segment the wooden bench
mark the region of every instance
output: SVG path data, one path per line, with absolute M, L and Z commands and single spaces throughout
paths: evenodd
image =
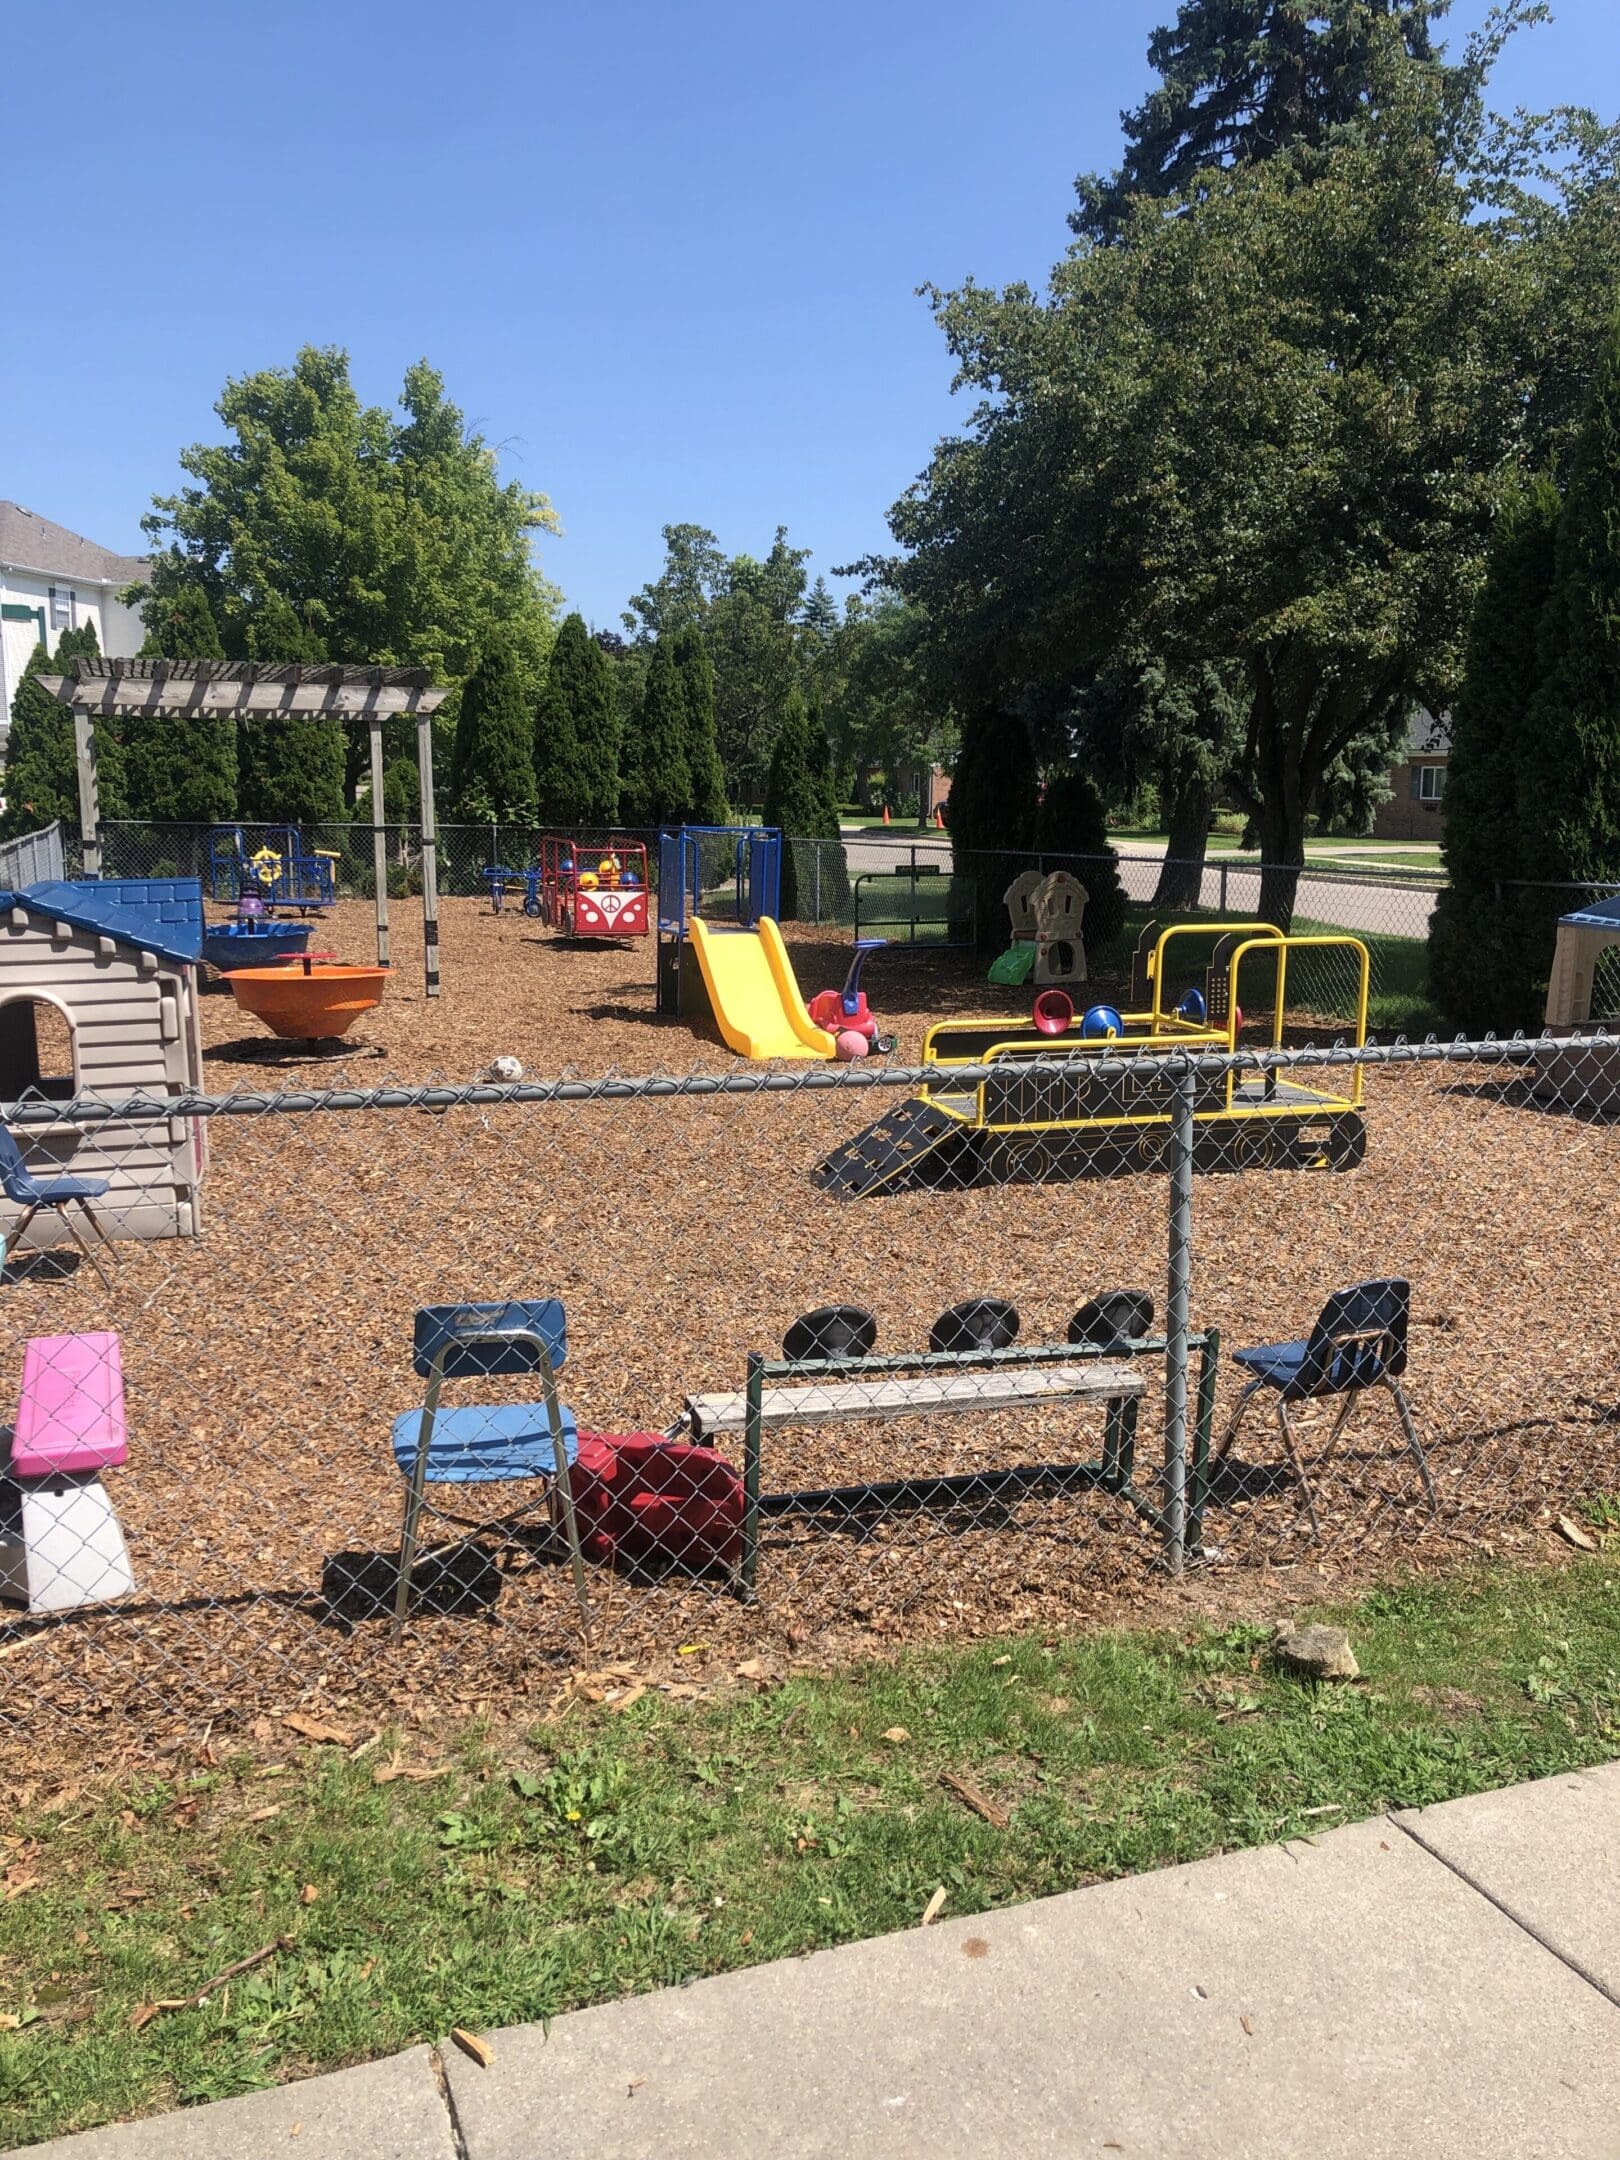
M 764 1427 L 837 1423 L 884 1416 L 913 1416 L 977 1410 L 986 1413 L 1045 1405 L 1060 1399 L 1083 1396 L 1118 1401 L 1144 1393 L 1144 1380 L 1120 1360 L 1094 1360 L 1011 1371 L 990 1369 L 939 1376 L 923 1374 L 908 1379 L 826 1382 L 762 1389 L 759 1420 Z M 717 1434 L 746 1431 L 748 1396 L 740 1392 L 689 1396 L 682 1409 L 694 1441 L 702 1442 Z
M 830 1513 L 842 1517 L 881 1509 L 937 1507 L 1102 1489 L 1114 1494 L 1157 1523 L 1158 1511 L 1132 1484 L 1137 1413 L 1147 1385 L 1130 1358 L 1164 1353 L 1163 1340 L 1151 1338 L 1100 1356 L 1053 1344 L 992 1352 L 828 1360 L 813 1377 L 804 1368 L 750 1354 L 744 1391 L 688 1396 L 675 1430 L 703 1443 L 727 1433 L 743 1435 L 745 1508 L 742 1544 L 734 1585 L 746 1599 L 754 1593 L 761 1518 Z M 767 1429 L 894 1418 L 1044 1408 L 1066 1401 L 1102 1404 L 1108 1410 L 1102 1455 L 1096 1460 L 1039 1463 L 940 1475 L 916 1475 L 831 1487 L 762 1494 L 763 1435 Z

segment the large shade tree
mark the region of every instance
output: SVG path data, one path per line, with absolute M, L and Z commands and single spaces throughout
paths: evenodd
M 1224 783 L 1249 807 L 1269 864 L 1260 910 L 1288 922 L 1312 804 L 1347 754 L 1389 762 L 1416 700 L 1439 710 L 1454 683 L 1494 501 L 1505 472 L 1556 445 L 1570 418 L 1561 397 L 1543 397 L 1536 362 L 1548 316 L 1608 304 L 1564 266 L 1615 255 L 1613 158 L 1595 151 L 1548 212 L 1482 215 L 1481 191 L 1435 148 L 1449 126 L 1433 71 L 1400 58 L 1385 39 L 1386 88 L 1360 124 L 1308 155 L 1208 173 L 1184 196 L 1134 204 L 1121 246 L 1079 245 L 1054 274 L 1049 298 L 970 285 L 935 303 L 964 380 L 984 394 L 970 434 L 946 442 L 890 519 L 907 555 L 880 567 L 937 625 L 937 663 L 964 709 L 1068 711 L 1109 672 L 1144 656 L 1182 686 L 1215 669 L 1242 725 L 1225 755 Z M 1562 257 L 1544 244 L 1548 220 L 1561 235 Z
M 494 452 L 445 395 L 441 377 L 423 360 L 407 370 L 397 411 L 361 403 L 342 350 L 307 347 L 288 368 L 267 369 L 228 381 L 216 407 L 228 439 L 181 452 L 188 485 L 156 500 L 145 525 L 155 547 L 145 609 L 149 629 L 192 586 L 204 593 L 226 658 L 331 661 L 426 666 L 437 681 L 458 687 L 495 636 L 507 642 L 531 694 L 537 691 L 551 640 L 557 598 L 530 558 L 531 536 L 556 525 L 546 498 L 499 479 Z M 296 775 L 281 759 L 275 772 L 243 771 L 271 815 L 294 815 Z M 349 794 L 365 768 L 365 730 L 356 727 L 344 747 L 340 793 Z M 389 728 L 389 755 L 408 754 L 407 725 Z M 440 712 L 446 737 L 454 727 L 454 698 Z

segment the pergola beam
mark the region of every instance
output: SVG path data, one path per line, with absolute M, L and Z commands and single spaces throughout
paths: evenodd
M 387 686 L 354 686 L 323 684 L 267 684 L 211 680 L 103 679 L 80 683 L 71 677 L 43 674 L 37 679 L 48 692 L 80 713 L 129 719 L 209 716 L 257 721 L 307 715 L 359 720 L 434 713 L 449 693 L 443 688 L 411 689 Z

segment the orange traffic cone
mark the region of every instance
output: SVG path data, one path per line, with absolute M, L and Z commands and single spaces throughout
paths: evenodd
M 882 822 L 885 827 L 889 826 L 891 822 L 889 807 L 885 801 L 882 812 Z
M 935 805 L 934 822 L 936 829 L 944 830 L 945 824 L 942 805 Z

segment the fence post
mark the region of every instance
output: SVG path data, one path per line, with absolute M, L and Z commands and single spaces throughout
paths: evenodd
M 814 897 L 814 921 L 819 926 L 822 920 L 821 909 L 821 871 L 822 849 L 819 839 L 815 844 Z
M 1224 917 L 1228 910 L 1228 871 L 1226 863 L 1222 861 L 1219 868 L 1220 886 L 1219 913 Z
M 1174 1075 L 1170 1147 L 1170 1174 L 1165 1421 L 1165 1545 L 1167 1566 L 1174 1576 L 1182 1572 L 1186 1546 L 1188 1351 L 1191 1262 L 1195 1073 L 1190 1065 Z

